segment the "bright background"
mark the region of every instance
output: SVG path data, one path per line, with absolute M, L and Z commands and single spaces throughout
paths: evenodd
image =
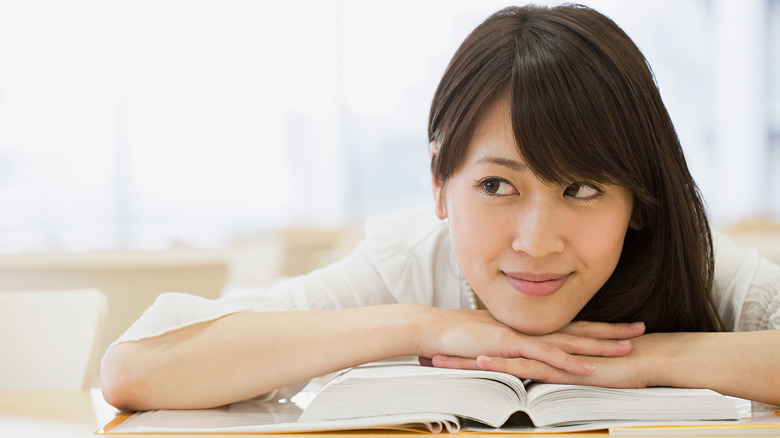
M 466 35 L 488 15 L 508 4 L 496 1 L 410 0 L 383 1 L 337 0 L 260 1 L 126 0 L 0 1 L 0 253 L 118 249 L 164 249 L 177 245 L 211 248 L 292 226 L 338 227 L 360 223 L 367 216 L 431 203 L 426 128 L 429 101 L 449 58 Z M 745 220 L 780 219 L 780 0 L 671 0 L 657 1 L 595 0 L 586 3 L 610 16 L 635 40 L 649 60 L 685 148 L 689 164 L 707 200 L 715 224 L 723 227 Z

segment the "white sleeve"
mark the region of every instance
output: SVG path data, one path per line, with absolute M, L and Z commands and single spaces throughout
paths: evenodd
M 395 303 L 397 302 L 378 272 L 384 268 L 375 264 L 368 250 L 368 243 L 363 240 L 354 251 L 345 258 L 331 265 L 292 279 L 281 284 L 273 290 L 274 302 L 284 310 L 317 310 L 346 308 Z M 255 308 L 252 310 L 265 310 L 262 308 Z
M 184 293 L 168 292 L 158 296 L 155 301 L 142 315 L 114 344 L 121 342 L 138 340 L 158 336 L 168 332 L 198 323 L 217 319 L 226 315 L 250 310 L 245 304 L 222 302 Z
M 432 207 L 385 216 L 372 217 L 367 222 L 365 229 L 365 238 L 352 253 L 344 259 L 329 266 L 295 278 L 277 288 L 274 292 L 276 303 L 286 310 L 312 310 L 346 308 L 396 303 L 415 303 L 445 307 L 458 307 L 460 303 L 457 284 L 452 287 L 458 278 L 457 269 L 453 270 L 454 259 L 449 248 L 449 236 L 445 224 L 436 217 Z
M 406 302 L 413 302 L 444 307 L 459 307 L 462 300 L 457 274 L 453 270 L 446 228 L 435 216 L 431 208 L 385 217 L 369 219 L 366 228 L 366 239 L 347 257 L 329 266 L 278 284 L 274 290 L 214 300 L 181 293 L 168 293 L 160 295 L 153 304 L 115 343 L 145 339 L 194 324 L 214 320 L 236 312 L 259 311 L 282 311 L 334 309 Z
M 722 233 L 716 232 L 713 237 L 715 249 L 715 297 L 719 313 L 729 331 L 747 331 L 780 329 L 780 267 L 758 254 L 756 250 L 741 248 Z
M 356 250 L 344 259 L 325 268 L 277 284 L 273 289 L 218 299 L 209 299 L 185 293 L 170 292 L 159 295 L 154 302 L 142 315 L 114 344 L 122 342 L 139 340 L 158 336 L 171 331 L 202 322 L 211 321 L 237 312 L 262 311 L 280 311 L 330 309 L 391 303 L 395 300 L 387 292 L 365 253 L 365 245 L 361 243 Z

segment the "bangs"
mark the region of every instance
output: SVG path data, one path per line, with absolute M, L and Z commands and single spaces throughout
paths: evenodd
M 582 36 L 569 32 L 559 32 L 555 36 L 536 29 L 526 29 L 516 38 L 514 66 L 509 90 L 513 128 L 520 154 L 531 170 L 542 180 L 551 184 L 566 185 L 578 181 L 620 185 L 636 193 L 642 186 L 634 172 L 637 159 L 629 132 L 629 118 L 634 116 L 630 108 L 630 99 L 620 87 L 626 81 L 615 74 L 619 69 L 592 45 L 582 40 Z
M 675 141 L 677 137 L 657 128 L 659 120 L 667 118 L 651 71 L 640 51 L 614 22 L 584 7 L 549 8 L 508 8 L 491 16 L 467 38 L 453 57 L 435 93 L 429 117 L 429 142 L 435 142 L 437 147 L 431 160 L 431 170 L 437 181 L 446 181 L 463 161 L 475 127 L 481 116 L 497 99 L 509 98 L 513 128 L 519 154 L 532 172 L 541 180 L 550 184 L 567 185 L 576 182 L 618 185 L 631 191 L 639 202 L 646 205 L 656 205 L 652 158 L 660 153 L 658 148 Z

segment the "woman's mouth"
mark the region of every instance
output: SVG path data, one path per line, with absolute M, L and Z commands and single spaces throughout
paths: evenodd
M 552 273 L 513 272 L 503 272 L 508 282 L 515 290 L 526 295 L 544 297 L 552 295 L 558 291 L 567 281 L 573 273 L 564 274 Z

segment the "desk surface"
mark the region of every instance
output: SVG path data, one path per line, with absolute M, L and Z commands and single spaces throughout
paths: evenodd
M 125 435 L 119 434 L 95 435 L 96 431 L 116 417 L 119 412 L 106 403 L 98 389 L 69 392 L 5 391 L 0 390 L 0 437 L 53 438 L 98 438 L 102 436 L 160 438 L 184 438 L 189 437 L 206 438 L 226 435 L 198 434 L 141 434 Z M 264 434 L 258 436 L 294 438 L 313 436 L 323 437 L 348 436 L 355 438 L 380 435 L 397 437 L 402 436 L 411 436 L 420 437 L 419 433 L 408 433 L 384 431 L 357 431 L 309 434 L 284 434 L 280 435 Z M 606 431 L 570 434 L 526 434 L 520 436 L 531 438 L 544 438 L 563 437 L 582 438 L 609 437 Z M 486 436 L 499 437 L 508 435 L 491 433 Z M 470 432 L 468 436 L 477 436 Z M 237 437 L 247 435 L 233 435 Z M 448 436 L 444 434 L 437 436 Z

